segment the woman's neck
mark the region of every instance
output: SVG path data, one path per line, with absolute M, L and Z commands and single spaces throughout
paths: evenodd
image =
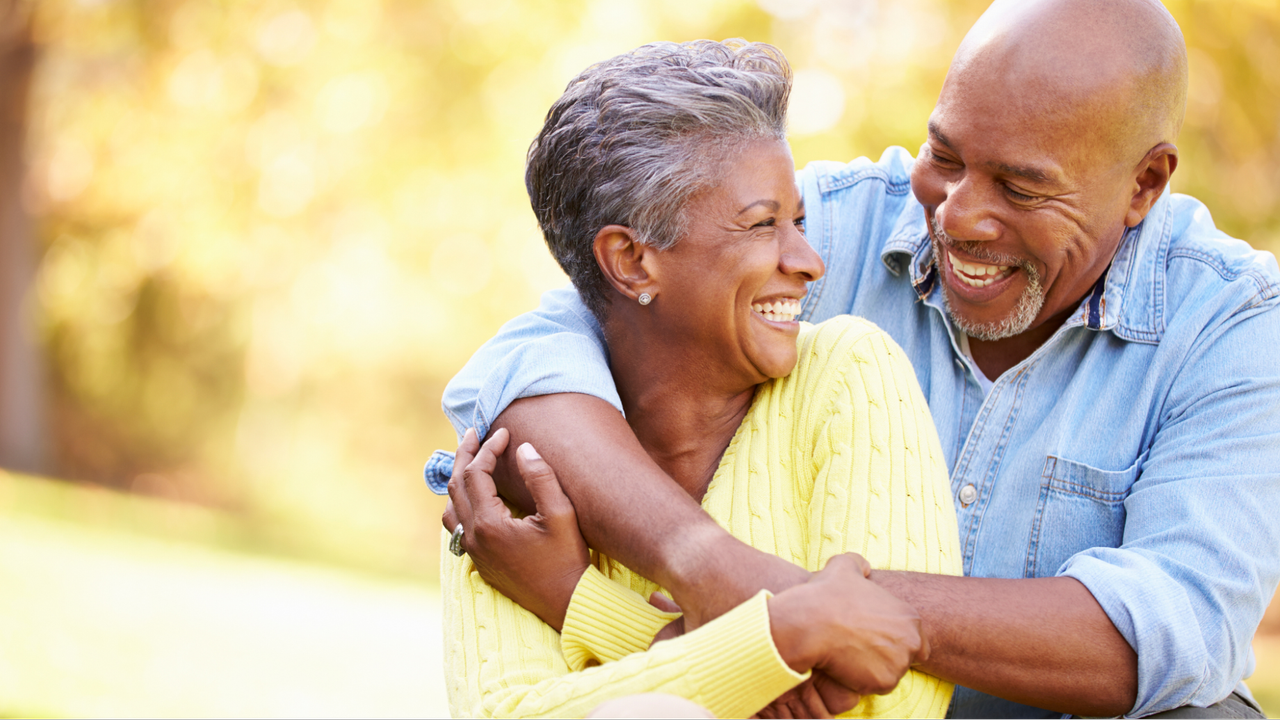
M 726 383 L 723 373 L 717 373 L 711 359 L 699 354 L 697 349 L 656 339 L 652 333 L 637 332 L 635 327 L 620 328 L 606 323 L 605 333 L 610 353 L 613 376 L 622 401 L 628 423 L 651 458 L 695 499 L 701 501 L 725 451 L 749 409 L 755 392 L 755 385 Z

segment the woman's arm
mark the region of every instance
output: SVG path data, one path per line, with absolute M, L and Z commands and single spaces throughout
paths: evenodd
M 493 589 L 478 576 L 468 558 L 456 558 L 442 552 L 442 592 L 445 599 L 445 660 L 452 714 L 467 717 L 582 717 L 604 700 L 637 693 L 662 692 L 688 698 L 721 717 L 746 717 L 805 678 L 784 663 L 771 639 L 767 592 L 760 594 L 699 630 L 609 663 L 572 673 L 560 651 L 560 636 L 539 619 Z
M 500 593 L 481 577 L 469 555 L 456 558 L 442 550 L 442 591 L 445 598 L 446 661 L 453 714 L 467 716 L 583 716 L 598 703 L 617 696 L 647 692 L 666 692 L 691 699 L 720 716 L 747 716 L 804 678 L 779 655 L 772 638 L 767 592 L 760 594 L 697 631 L 661 645 L 653 651 L 628 655 L 609 663 L 573 672 L 562 651 L 561 638 L 544 620 L 563 622 L 563 610 L 543 602 L 541 619 Z M 506 432 L 499 430 L 481 449 L 473 431 L 467 433 L 459 449 L 445 522 L 447 528 L 461 523 L 472 535 L 481 537 L 498 527 L 521 533 L 525 570 L 530 563 L 543 563 L 534 575 L 574 579 L 573 585 L 582 585 L 580 595 L 602 590 L 604 599 L 616 589 L 608 580 L 588 573 L 582 582 L 588 554 L 577 529 L 572 506 L 559 489 L 550 467 L 526 444 L 515 454 L 541 512 L 516 520 L 499 500 L 489 475 L 506 446 Z M 605 612 L 603 623 L 625 621 L 627 606 L 615 609 L 598 604 Z M 598 651 L 593 658 L 570 657 L 578 668 L 588 660 L 610 659 Z M 791 653 L 791 663 L 804 663 L 804 651 Z M 475 548 L 475 539 L 464 536 L 464 547 Z
M 752 713 L 802 678 L 794 674 L 821 665 L 852 686 L 871 692 L 888 692 L 911 663 L 924 660 L 929 653 L 919 634 L 919 620 L 911 610 L 865 579 L 871 569 L 859 557 L 838 555 L 808 583 L 787 591 L 770 601 L 764 609 L 763 636 L 744 632 L 740 615 L 752 600 L 713 623 L 680 638 L 659 644 L 653 651 L 625 657 L 605 666 L 636 663 L 638 657 L 663 657 L 674 649 L 685 662 L 683 683 L 695 683 L 678 693 L 718 711 L 720 679 L 733 676 L 733 703 L 753 705 Z M 506 529 L 505 537 L 522 539 L 498 555 L 508 560 L 516 554 L 525 560 L 504 566 L 520 574 L 532 563 L 574 555 L 580 536 L 557 545 L 536 546 L 548 538 L 558 543 L 571 528 L 572 508 L 560 492 L 549 467 L 524 447 L 517 457 L 527 477 L 545 475 L 530 484 L 542 503 L 562 509 L 539 521 L 514 520 L 497 499 L 489 475 L 505 442 L 505 433 L 498 433 L 479 450 L 473 432 L 468 434 L 459 450 L 445 527 L 462 523 L 469 530 L 463 545 L 470 551 L 487 544 L 479 527 Z M 465 574 L 452 585 L 460 587 L 463 580 L 472 583 L 473 595 L 491 598 L 489 607 L 534 617 L 482 581 L 468 557 Z M 765 656 L 781 662 L 793 671 L 776 677 L 776 682 L 753 681 L 751 694 L 743 697 L 742 678 L 752 676 Z M 462 636 L 473 631 L 481 634 L 501 623 L 485 616 L 463 621 L 446 618 L 446 625 Z M 841 689 L 829 686 L 823 694 L 828 706 L 851 707 L 857 699 Z M 471 657 L 502 657 L 491 643 L 471 642 Z M 493 702 L 472 703 L 469 710 L 455 707 L 455 712 L 487 713 Z M 488 678 L 471 689 L 474 697 L 502 678 Z M 550 628 L 538 623 L 536 628 L 545 629 L 543 645 L 555 645 L 556 638 Z M 557 653 L 561 673 L 571 670 L 564 653 Z M 627 692 L 646 691 L 641 680 L 634 681 Z M 599 586 L 609 591 L 611 583 L 600 577 Z M 508 715 L 517 710 L 498 701 Z M 448 557 L 441 575 L 448 580 Z M 467 696 L 461 687 L 451 697 Z M 503 637 L 530 634 L 508 631 Z M 500 687 L 511 687 L 511 681 L 501 680 Z M 536 704 L 526 709 L 540 713 Z M 465 600 L 463 609 L 476 604 Z M 604 623 L 619 621 L 606 616 Z M 721 637 L 734 638 L 726 645 Z M 446 590 L 446 596 L 460 593 Z

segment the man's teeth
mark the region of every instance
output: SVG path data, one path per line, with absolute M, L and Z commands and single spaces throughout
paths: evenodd
M 801 304 L 799 300 L 787 298 L 778 301 L 752 304 L 752 309 L 768 320 L 775 322 L 791 322 L 800 314 Z
M 980 264 L 973 264 L 962 261 L 953 254 L 948 252 L 949 259 L 956 276 L 964 283 L 973 287 L 984 287 L 1009 274 L 1013 266 L 1004 266 Z

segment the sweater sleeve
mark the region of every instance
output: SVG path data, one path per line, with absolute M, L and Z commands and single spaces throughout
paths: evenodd
M 441 582 L 444 605 L 444 635 L 446 679 L 452 714 L 456 717 L 582 717 L 605 700 L 638 693 L 661 692 L 687 698 L 720 717 L 748 717 L 808 676 L 793 672 L 779 656 L 772 640 L 767 609 L 768 592 L 762 592 L 733 610 L 690 633 L 601 665 L 572 672 L 561 651 L 561 638 L 553 629 L 484 582 L 469 559 L 442 552 Z
M 796 388 L 795 466 L 814 468 L 808 506 L 807 566 L 820 570 L 833 555 L 850 551 L 863 555 L 874 568 L 958 575 L 961 570 L 957 528 L 943 453 L 925 400 L 906 355 L 889 336 L 865 320 L 846 317 L 822 323 L 802 341 L 799 381 Z M 864 698 L 849 717 L 942 717 L 947 712 L 953 685 L 912 670 L 891 694 Z M 826 403 L 805 402 L 813 398 L 825 398 Z
M 645 651 L 662 628 L 681 615 L 658 610 L 636 592 L 608 578 L 594 566 L 589 566 L 578 583 L 566 613 L 561 639 L 562 653 L 570 669 L 574 671 L 582 670 L 591 663 L 598 664 L 615 661 L 633 653 Z

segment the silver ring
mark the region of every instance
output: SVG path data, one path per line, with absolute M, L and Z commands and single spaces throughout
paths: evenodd
M 449 544 L 449 551 L 456 556 L 460 557 L 466 553 L 461 544 L 464 533 L 463 525 L 460 522 L 453 531 Z

